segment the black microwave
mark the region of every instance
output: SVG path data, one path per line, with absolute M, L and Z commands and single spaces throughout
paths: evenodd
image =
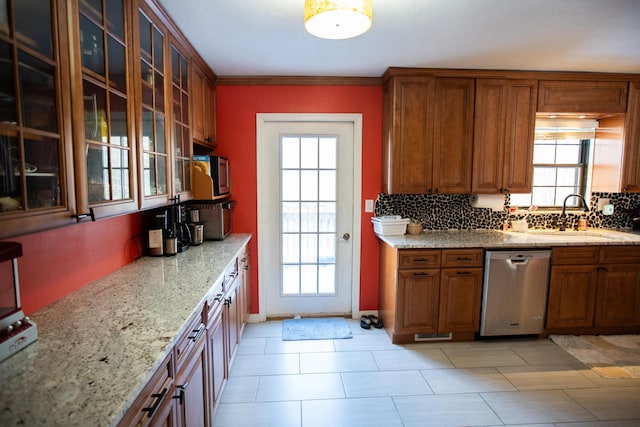
M 211 156 L 210 161 L 211 171 L 211 175 L 213 182 L 213 188 L 214 196 L 221 196 L 230 194 L 231 187 L 229 161 L 227 158 L 220 156 Z

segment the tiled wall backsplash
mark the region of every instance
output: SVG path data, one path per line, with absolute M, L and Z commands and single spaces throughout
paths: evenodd
M 399 215 L 404 218 L 418 219 L 426 230 L 466 229 L 502 229 L 504 222 L 523 218 L 525 214 L 509 215 L 509 196 L 505 195 L 505 206 L 503 211 L 494 212 L 490 209 L 472 207 L 469 203 L 469 194 L 436 195 L 432 194 L 380 194 L 376 200 L 375 211 L 375 216 L 392 215 Z M 585 214 L 591 228 L 628 228 L 632 227 L 630 210 L 640 207 L 640 193 L 592 193 L 589 205 L 590 211 Z M 544 213 L 544 211 L 536 211 L 525 216 L 530 228 L 556 228 L 559 213 Z M 614 214 L 609 216 L 604 215 L 596 210 L 599 198 L 608 198 L 614 206 Z M 567 228 L 573 226 L 582 215 L 579 213 L 567 213 Z

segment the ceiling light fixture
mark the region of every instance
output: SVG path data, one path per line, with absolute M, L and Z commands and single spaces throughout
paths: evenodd
M 372 0 L 305 0 L 304 11 L 304 17 L 305 27 L 308 32 L 316 37 L 328 39 L 345 39 L 358 36 L 366 32 L 371 27 L 372 19 Z

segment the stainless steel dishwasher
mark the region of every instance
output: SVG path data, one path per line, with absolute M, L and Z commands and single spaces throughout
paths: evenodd
M 551 250 L 504 250 L 498 251 L 488 250 L 485 255 L 485 264 L 480 336 L 497 336 L 538 334 L 543 331 L 549 278 L 550 260 Z

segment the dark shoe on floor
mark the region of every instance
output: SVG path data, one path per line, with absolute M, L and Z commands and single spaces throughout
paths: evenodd
M 370 329 L 370 328 L 372 324 L 372 320 L 368 317 L 370 316 L 362 316 L 360 322 L 360 324 L 361 328 L 366 329 Z
M 371 323 L 371 325 L 375 327 L 376 329 L 380 329 L 384 327 L 382 320 L 377 317 L 378 316 L 372 315 L 368 315 L 370 316 L 366 316 L 370 319 Z

